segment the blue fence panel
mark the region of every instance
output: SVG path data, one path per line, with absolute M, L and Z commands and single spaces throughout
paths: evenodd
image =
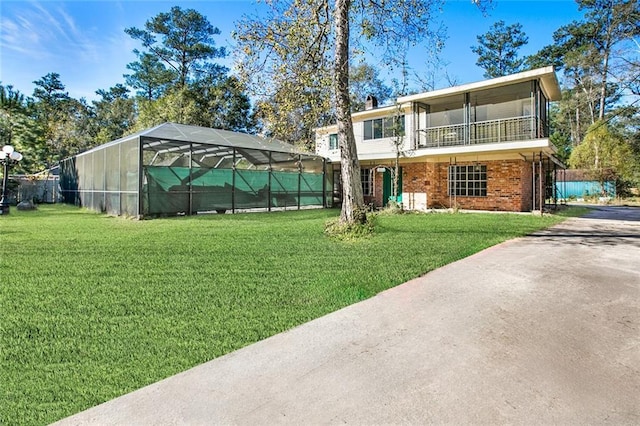
M 602 187 L 599 182 L 595 181 L 560 182 L 556 182 L 556 187 L 559 198 L 569 198 L 571 197 L 580 198 L 588 196 L 602 196 L 603 192 Z M 615 182 L 605 182 L 605 187 L 606 195 L 610 197 L 616 197 Z

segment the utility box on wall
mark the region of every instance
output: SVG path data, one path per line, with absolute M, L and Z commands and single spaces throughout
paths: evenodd
M 402 200 L 403 208 L 409 210 L 414 210 L 423 211 L 427 210 L 427 194 L 424 192 L 409 192 L 411 193 L 403 192 L 402 195 Z

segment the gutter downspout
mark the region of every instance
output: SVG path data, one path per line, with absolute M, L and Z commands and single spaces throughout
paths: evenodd
M 539 200 L 540 214 L 542 217 L 543 213 L 544 198 L 543 185 L 543 167 L 542 152 L 540 152 L 539 157 Z
M 532 165 L 532 211 L 536 211 L 536 192 L 535 177 L 536 173 L 535 160 L 535 153 L 533 154 Z

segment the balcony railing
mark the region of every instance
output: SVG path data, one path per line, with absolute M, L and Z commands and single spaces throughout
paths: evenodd
M 539 117 L 528 116 L 476 122 L 468 124 L 460 124 L 419 129 L 417 133 L 417 144 L 419 148 L 428 148 L 493 143 L 509 142 L 534 139 L 544 137 L 544 127 Z
M 465 144 L 465 131 L 468 126 L 463 124 L 459 124 L 457 125 L 452 125 L 426 128 L 418 130 L 418 147 L 445 147 Z

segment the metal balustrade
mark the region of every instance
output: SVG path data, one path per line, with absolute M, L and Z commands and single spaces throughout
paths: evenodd
M 418 136 L 419 146 L 424 147 L 441 147 L 461 145 L 465 145 L 465 129 L 468 127 L 463 124 L 453 125 L 434 127 L 419 130 Z
M 418 148 L 429 148 L 492 143 L 497 143 L 529 140 L 544 137 L 544 127 L 538 117 L 526 116 L 476 122 L 468 124 L 461 124 L 433 127 L 418 130 L 416 136 Z

